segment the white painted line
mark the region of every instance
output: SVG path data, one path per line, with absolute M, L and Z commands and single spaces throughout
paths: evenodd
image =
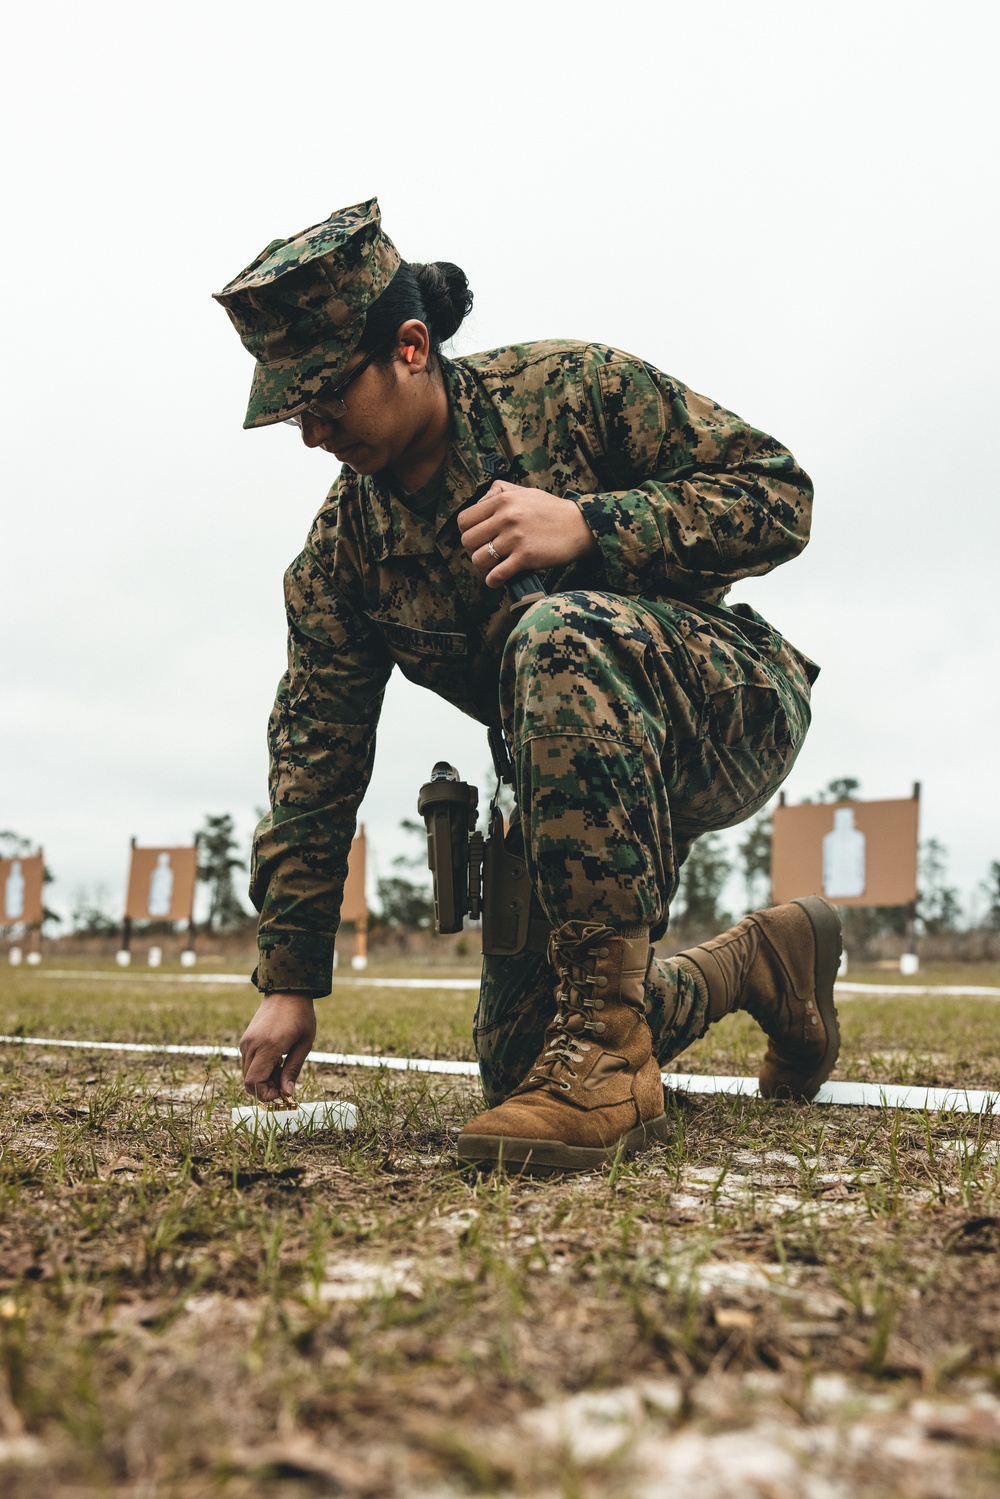
M 248 974 L 213 974 L 125 972 L 114 970 L 47 970 L 41 976 L 47 979 L 71 979 L 79 981 L 101 982 L 113 980 L 135 983 L 160 983 L 198 985 L 250 985 Z M 335 974 L 333 978 L 334 989 L 344 984 L 359 987 L 397 989 L 480 991 L 479 977 L 457 978 L 367 978 L 342 976 Z
M 187 1045 L 160 1043 L 134 1043 L 0 1035 L 0 1044 L 58 1047 L 92 1051 L 104 1050 L 120 1052 L 239 1059 L 240 1053 L 236 1047 Z M 418 1071 L 444 1075 L 479 1076 L 478 1064 L 473 1062 L 311 1051 L 309 1060 L 324 1065 L 382 1068 L 389 1070 Z
M 856 1082 L 828 1082 L 821 1088 L 816 1101 L 842 1105 L 893 1108 L 932 1112 L 956 1112 L 978 1114 L 1000 1114 L 1000 1091 L 993 1091 L 953 1088 L 937 1088 L 891 1084 L 876 1084 Z
M 904 1109 L 935 1112 L 940 1111 L 986 1114 L 1000 1113 L 1000 1092 L 844 1081 L 824 1083 L 813 1102 L 820 1104 Z M 757 1081 L 751 1077 L 668 1074 L 663 1075 L 664 1085 L 679 1091 L 701 1094 L 721 1093 L 749 1097 L 760 1097 Z
M 350 984 L 361 987 L 421 989 L 442 989 L 480 992 L 480 981 L 479 977 L 434 979 L 426 978 L 401 979 L 393 978 L 341 978 L 336 973 L 333 977 L 334 988 L 341 984 Z
M 205 1046 L 158 1043 L 130 1043 L 118 1041 L 98 1041 L 71 1039 L 14 1036 L 0 1036 L 0 1044 L 23 1045 L 138 1053 L 238 1058 L 240 1054 L 237 1047 Z
M 258 1106 L 233 1107 L 231 1115 L 233 1126 L 251 1134 L 269 1131 L 290 1133 L 322 1130 L 349 1131 L 357 1127 L 357 1107 L 349 1102 L 330 1100 L 299 1104 L 294 1109 L 273 1110 Z
M 157 973 L 111 970 L 46 970 L 39 977 L 96 982 L 111 980 L 132 983 L 161 983 L 181 985 L 249 985 L 249 975 L 225 973 Z M 1000 999 L 1000 987 L 978 986 L 931 986 L 906 983 L 892 984 L 873 984 L 837 981 L 834 988 L 838 998 L 869 995 L 904 997 L 920 996 L 972 997 Z M 366 988 L 463 991 L 478 992 L 480 985 L 479 977 L 445 978 L 399 978 L 342 976 L 336 972 L 332 980 L 334 989 L 343 985 Z
M 36 976 L 43 979 L 67 979 L 92 982 L 117 981 L 132 983 L 212 984 L 249 984 L 249 976 L 245 974 L 159 973 L 113 970 L 43 970 Z
M 1000 1092 L 856 1082 L 827 1082 L 813 1101 L 818 1104 L 995 1114 L 1000 1112 Z M 466 1077 L 478 1077 L 478 1064 L 466 1061 L 312 1051 L 309 1059 L 316 1064 L 348 1067 L 353 1066 Z M 0 1036 L 0 1044 L 71 1048 L 90 1051 L 105 1050 L 119 1052 L 233 1058 L 240 1056 L 236 1047 L 95 1041 L 13 1036 Z M 750 1098 L 759 1096 L 757 1081 L 751 1077 L 667 1073 L 663 1075 L 664 1085 L 677 1091 L 701 1094 L 731 1094 Z
M 854 995 L 880 995 L 910 997 L 915 996 L 985 997 L 1000 999 L 1000 988 L 981 986 L 931 986 L 908 984 L 872 984 L 836 981 L 835 992 L 839 998 Z
M 327 1065 L 375 1067 L 392 1070 L 425 1072 L 444 1075 L 479 1077 L 479 1067 L 475 1062 L 452 1060 L 408 1058 L 395 1056 L 358 1055 L 317 1052 L 311 1052 L 309 1059 Z

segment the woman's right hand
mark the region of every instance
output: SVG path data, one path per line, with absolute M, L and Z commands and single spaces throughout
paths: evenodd
M 293 1094 L 296 1081 L 314 1041 L 317 1027 L 313 1001 L 308 995 L 298 992 L 275 992 L 265 995 L 240 1041 L 245 1090 L 262 1102 L 271 1102 Z

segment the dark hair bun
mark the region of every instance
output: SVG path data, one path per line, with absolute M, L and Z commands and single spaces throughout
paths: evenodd
M 456 265 L 449 262 L 411 263 L 410 267 L 418 283 L 435 342 L 445 342 L 453 336 L 471 309 L 474 300 L 465 273 Z

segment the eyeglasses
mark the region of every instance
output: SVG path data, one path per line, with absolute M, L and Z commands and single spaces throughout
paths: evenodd
M 304 411 L 319 420 L 340 420 L 349 410 L 342 396 L 352 382 L 356 380 L 378 356 L 385 353 L 396 342 L 394 338 L 378 346 L 368 353 L 357 366 L 338 382 L 325 388 L 316 399 L 305 407 Z M 302 412 L 286 419 L 287 424 L 302 428 Z

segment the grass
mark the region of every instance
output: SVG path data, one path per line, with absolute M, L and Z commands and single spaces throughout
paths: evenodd
M 144 974 L 93 967 L 84 979 L 48 979 L 45 968 L 0 971 L 0 1032 L 76 1038 L 235 1046 L 257 1002 L 251 986 L 189 982 L 173 984 L 159 970 L 152 980 Z M 471 1016 L 475 1005 L 474 991 L 372 989 L 353 981 L 337 985 L 334 996 L 316 1005 L 321 1027 L 316 1043 L 317 1049 L 470 1059 Z
M 229 1109 L 243 1097 L 231 1063 L 4 1046 L 0 1059 L 0 1489 L 14 1499 L 86 1495 L 168 1496 L 493 1494 L 588 1499 L 649 1499 L 658 1494 L 992 1495 L 1000 1476 L 1000 1119 L 777 1105 L 726 1097 L 671 1099 L 672 1141 L 600 1174 L 535 1181 L 460 1173 L 453 1160 L 454 1135 L 479 1102 L 474 1084 L 428 1076 L 306 1067 L 302 1096 L 353 1098 L 361 1115 L 355 1135 L 246 1139 L 229 1128 Z M 3 1033 L 234 1044 L 254 1003 L 249 990 L 90 975 L 85 981 L 48 979 L 42 968 L 0 971 L 0 1029 Z M 1000 1005 L 914 997 L 845 1001 L 842 1076 L 988 1087 L 1000 1076 Z M 377 990 L 346 984 L 320 1006 L 319 1048 L 468 1058 L 473 993 Z M 755 1072 L 762 1046 L 753 1024 L 740 1016 L 715 1028 L 677 1063 L 684 1071 Z

